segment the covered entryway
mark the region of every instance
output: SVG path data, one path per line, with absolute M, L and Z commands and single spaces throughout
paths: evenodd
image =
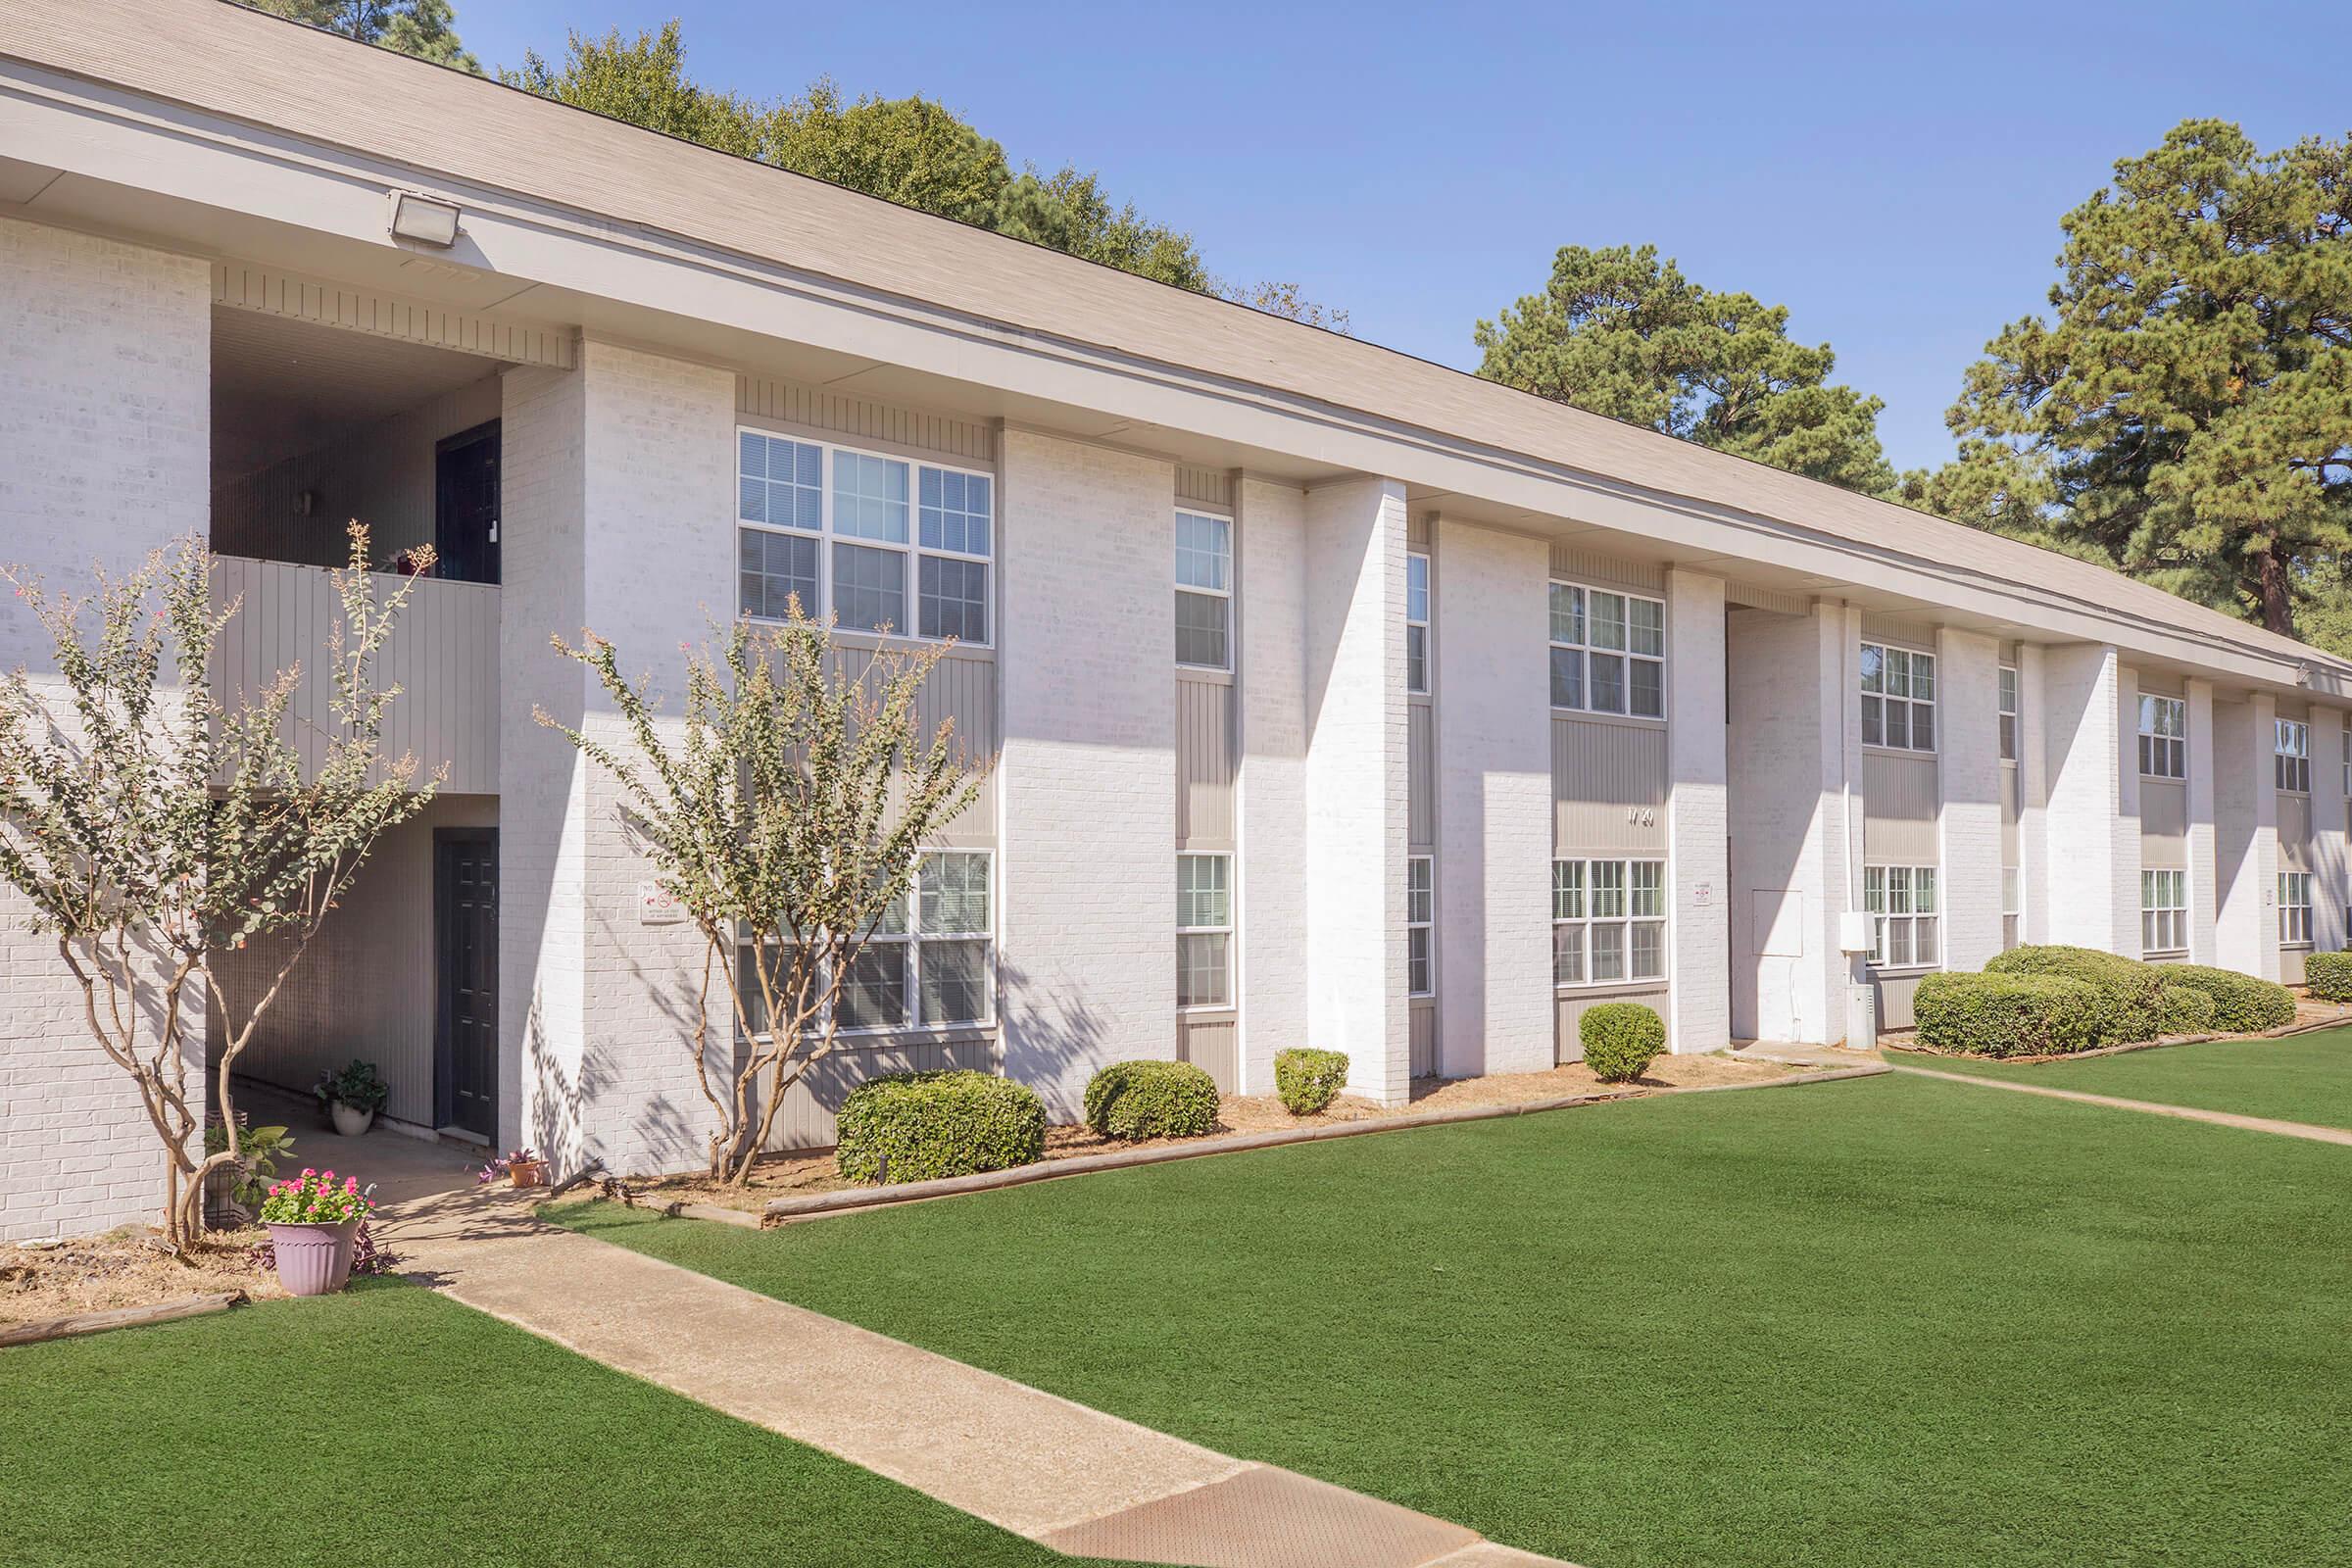
M 498 942 L 498 852 L 496 828 L 444 827 L 436 830 L 434 891 L 437 1004 L 435 1042 L 435 1112 L 438 1127 L 489 1140 L 496 1138 Z

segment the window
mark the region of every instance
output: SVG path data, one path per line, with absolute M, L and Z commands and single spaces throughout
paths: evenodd
M 1552 863 L 1555 986 L 1571 986 L 1663 979 L 1665 974 L 1663 861 L 1556 859 Z
M 1932 866 L 1872 866 L 1864 870 L 1865 908 L 1873 916 L 1873 947 L 1869 961 L 1874 965 L 1892 968 L 1935 965 L 1938 962 L 1937 869 Z
M 844 629 L 907 633 L 911 592 L 914 636 L 985 645 L 989 638 L 990 567 L 993 546 L 993 478 L 989 476 L 738 428 L 739 613 L 758 619 L 784 619 L 794 602 L 811 618 L 830 611 Z
M 1405 662 L 1407 692 L 1422 694 L 1429 692 L 1428 662 L 1428 643 L 1430 612 L 1430 557 L 1416 553 L 1407 556 Z
M 1862 741 L 1867 745 L 1927 752 L 1936 751 L 1936 660 L 1933 655 L 1865 642 L 1861 647 Z
M 2311 876 L 2309 872 L 2285 871 L 2278 874 L 2278 939 L 2281 945 L 2299 946 L 2312 944 L 2312 914 Z
M 2001 665 L 1998 676 L 1998 704 L 1999 755 L 2002 760 L 2015 761 L 2019 760 L 2019 678 L 2017 668 Z
M 2309 794 L 2311 786 L 2308 725 L 2301 721 L 2278 719 L 2275 721 L 2275 776 L 2277 789 L 2280 791 Z
M 2177 779 L 2185 777 L 2186 704 L 2183 699 L 2140 694 L 2138 716 L 2139 771 L 2146 776 Z
M 2015 866 L 2005 866 L 2002 872 L 2002 940 L 2003 952 L 2021 946 L 2023 913 L 2022 869 Z
M 2352 798 L 2352 714 L 2340 716 L 2344 727 L 2339 732 L 2342 756 L 2343 792 L 2348 798 Z
M 987 1023 L 992 1016 L 993 965 L 992 856 L 986 851 L 926 851 L 916 869 L 912 894 L 894 900 L 853 960 L 837 1001 L 839 1026 L 844 1029 L 879 1030 Z M 759 995 L 748 932 L 739 944 L 739 964 L 747 1008 L 756 1034 L 764 1035 L 768 1026 Z
M 1554 709 L 1663 717 L 1664 608 L 1660 601 L 1554 582 L 1549 585 L 1550 703 Z
M 1179 1007 L 1221 1007 L 1231 1005 L 1229 951 L 1231 932 L 1230 856 L 1222 854 L 1187 854 L 1178 856 L 1177 986 Z
M 1407 941 L 1407 966 L 1408 994 L 1418 997 L 1434 995 L 1434 973 L 1432 952 L 1434 901 L 1433 862 L 1431 856 L 1411 856 L 1407 861 L 1405 922 Z
M 2178 869 L 2142 869 L 2141 937 L 2143 956 L 2184 953 L 2188 947 L 2185 871 Z
M 1224 517 L 1178 511 L 1175 519 L 1175 598 L 1176 661 L 1180 665 L 1216 669 L 1230 669 L 1231 587 L 1231 520 Z

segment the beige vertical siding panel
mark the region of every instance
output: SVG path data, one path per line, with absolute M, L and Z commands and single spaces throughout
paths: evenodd
M 1178 847 L 1197 850 L 1231 850 L 1235 836 L 1235 806 L 1234 689 L 1230 683 L 1178 674 L 1175 765 L 1177 770 L 1176 830 Z
M 849 444 L 879 443 L 930 453 L 963 465 L 988 467 L 996 462 L 995 429 L 987 423 L 907 409 L 777 379 L 745 373 L 737 376 L 737 405 L 739 415 L 795 425 L 840 438 Z
M 1427 554 L 1432 550 L 1434 517 L 1425 513 L 1408 517 L 1406 535 L 1408 551 Z
M 1630 562 L 1564 543 L 1554 543 L 1550 549 L 1550 570 L 1554 577 L 1622 588 L 1654 595 L 1664 593 L 1665 569 L 1661 564 Z
M 489 315 L 433 308 L 353 286 L 334 284 L 245 262 L 225 261 L 214 265 L 214 301 L 221 307 L 282 317 L 322 326 L 521 363 L 570 368 L 577 358 L 570 333 Z
M 1555 804 L 1555 849 L 1561 852 L 1617 850 L 1663 853 L 1666 845 L 1665 804 L 1668 792 L 1666 731 L 1662 725 L 1615 723 L 1554 715 L 1551 728 L 1553 789 Z
M 843 1099 L 854 1087 L 874 1077 L 915 1071 L 954 1070 L 1002 1071 L 1001 1053 L 993 1034 L 853 1047 L 813 1063 L 787 1092 L 766 1147 L 771 1151 L 788 1152 L 831 1147 L 838 1139 L 836 1116 Z
M 1435 805 L 1437 790 L 1433 710 L 1428 701 L 1411 701 L 1408 705 L 1408 836 L 1410 848 L 1417 853 L 1434 853 L 1435 844 Z
M 1179 1014 L 1177 1034 L 1177 1058 L 1197 1065 L 1208 1074 L 1221 1094 L 1236 1094 L 1240 1088 L 1239 1040 L 1236 1016 L 1230 1012 Z
M 1727 584 L 1727 603 L 1788 615 L 1805 616 L 1812 613 L 1813 600 L 1809 595 L 1771 589 L 1730 580 Z
M 2187 813 L 2185 782 L 2142 778 L 2139 783 L 2142 864 L 2154 868 L 2184 868 L 2187 864 Z
M 1230 470 L 1180 465 L 1175 467 L 1174 495 L 1178 503 L 1228 513 L 1233 510 L 1235 502 L 1234 476 Z
M 1863 787 L 1865 817 L 1865 859 L 1874 863 L 1940 864 L 1939 781 L 1936 759 L 1932 755 L 1915 756 L 1866 751 L 1863 757 Z
M 1629 1002 L 1650 1006 L 1664 1019 L 1668 1016 L 1668 986 L 1656 986 L 1592 992 L 1564 991 L 1557 994 L 1555 1005 L 1555 1063 L 1564 1063 L 1582 1060 L 1584 1054 L 1580 1031 L 1583 1015 L 1592 1007 L 1606 1003 Z M 1670 1036 L 1667 1049 L 1674 1046 Z
M 2277 832 L 2278 857 L 2281 867 L 2307 871 L 2314 867 L 2314 842 L 2312 802 L 2308 796 L 2282 793 L 2277 797 Z M 2313 772 L 2322 777 L 2321 763 L 2315 759 Z M 2315 891 L 2315 901 L 2321 896 Z
M 1898 974 L 1875 978 L 1875 987 L 1878 1008 L 1878 1027 L 1882 1030 L 1898 1030 L 1912 1028 L 1915 1022 L 1914 1000 L 1918 985 L 1924 974 Z
M 1437 1010 L 1434 999 L 1414 999 L 1410 1007 L 1410 1074 L 1416 1078 L 1434 1076 L 1437 1071 Z
M 1862 635 L 1865 640 L 1910 646 L 1932 653 L 1936 651 L 1937 644 L 1937 627 L 1932 622 L 1898 616 L 1865 613 L 1862 619 Z

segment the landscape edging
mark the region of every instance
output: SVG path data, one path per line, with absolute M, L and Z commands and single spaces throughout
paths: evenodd
M 226 1309 L 249 1299 L 243 1290 L 190 1296 L 162 1302 L 108 1309 L 0 1327 L 0 1348 L 207 1314 Z

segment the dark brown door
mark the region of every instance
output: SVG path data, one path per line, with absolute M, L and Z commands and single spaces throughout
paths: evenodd
M 492 421 L 440 441 L 437 449 L 435 548 L 438 559 L 434 575 L 451 580 L 494 584 L 501 582 L 500 513 L 500 424 Z
M 436 1108 L 440 1124 L 495 1139 L 498 1067 L 498 858 L 496 829 L 436 829 L 435 896 L 438 1003 L 436 1040 Z

